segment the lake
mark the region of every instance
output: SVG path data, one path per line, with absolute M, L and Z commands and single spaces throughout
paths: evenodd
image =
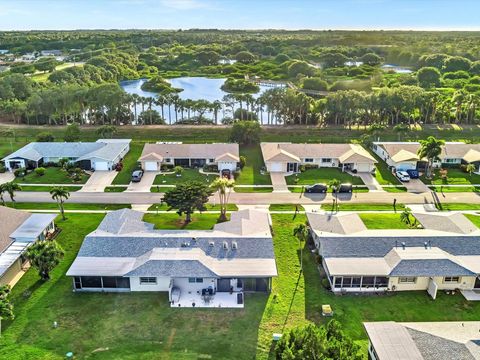
M 221 101 L 227 93 L 220 89 L 226 79 L 222 78 L 188 77 L 166 79 L 176 88 L 183 88 L 182 92 L 178 93 L 179 97 L 184 100 L 188 99 L 195 100 L 207 100 L 210 102 L 217 101 Z M 128 94 L 136 94 L 143 97 L 157 97 L 157 93 L 142 90 L 141 86 L 148 80 L 144 79 L 121 81 L 120 85 Z M 164 106 L 164 114 L 166 123 L 175 123 L 175 115 L 172 107 L 171 113 L 169 116 L 168 106 Z M 257 99 L 265 90 L 271 88 L 267 86 L 260 86 L 260 92 L 251 95 Z M 267 114 L 263 112 L 260 115 L 262 124 L 267 124 Z M 204 116 L 209 119 L 213 119 L 213 113 L 207 112 Z M 156 105 L 151 107 L 161 113 L 161 107 Z M 141 113 L 141 105 L 137 105 L 137 114 Z M 220 111 L 219 116 L 219 122 L 221 121 L 222 115 Z M 231 113 L 226 115 L 231 117 Z

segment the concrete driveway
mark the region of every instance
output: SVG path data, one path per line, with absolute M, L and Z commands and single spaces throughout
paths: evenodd
M 406 187 L 407 191 L 407 192 L 416 193 L 423 193 L 431 191 L 420 179 L 412 179 L 408 182 L 401 183 Z
M 287 175 L 286 174 L 279 172 L 271 172 L 270 175 L 273 188 L 273 192 L 289 192 L 285 177 Z
M 131 182 L 129 185 L 126 191 L 129 192 L 150 192 L 150 189 L 153 185 L 155 178 L 159 173 L 160 172 L 150 171 L 146 171 L 148 172 L 144 172 L 143 176 L 140 182 L 135 182 L 137 183 Z
M 370 191 L 384 191 L 374 176 L 370 173 L 358 173 L 352 175 L 360 177 L 366 186 L 367 186 Z
M 8 171 L 4 173 L 0 173 L 0 184 L 1 184 L 13 181 L 15 177 L 13 173 Z
M 105 187 L 109 186 L 112 182 L 118 173 L 117 171 L 96 171 L 92 173 L 92 174 L 80 191 L 85 192 L 104 192 Z

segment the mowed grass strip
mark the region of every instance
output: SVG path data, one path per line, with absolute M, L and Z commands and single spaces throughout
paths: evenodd
M 288 185 L 312 185 L 316 183 L 323 183 L 328 184 L 329 181 L 333 179 L 337 179 L 344 183 L 350 183 L 354 185 L 364 185 L 363 181 L 359 177 L 351 175 L 336 168 L 317 168 L 315 169 L 309 169 L 303 172 L 297 174 L 291 175 L 286 177 L 286 181 Z
M 143 143 L 135 142 L 131 142 L 129 151 L 126 155 L 123 160 L 123 166 L 122 170 L 118 173 L 112 182 L 113 185 L 126 185 L 130 184 L 132 172 L 140 168 L 138 164 L 138 159 L 140 158 L 144 145 Z
M 370 213 L 362 213 L 358 214 L 365 225 L 369 229 L 407 229 L 411 228 L 405 223 L 400 220 L 400 214 Z M 411 220 L 414 221 L 413 216 L 410 216 Z
M 271 180 L 269 174 L 261 174 L 261 170 L 264 166 L 263 156 L 259 145 L 252 145 L 248 146 L 240 146 L 240 155 L 245 156 L 246 160 L 246 164 L 244 168 L 240 171 L 240 175 L 236 178 L 236 184 L 241 185 L 271 185 Z
M 62 169 L 59 167 L 45 167 L 45 174 L 41 176 L 37 175 L 34 170 L 30 172 L 23 177 L 16 177 L 14 181 L 18 183 L 33 184 L 84 184 L 88 180 L 89 176 L 88 174 L 83 174 L 80 180 L 76 181 L 69 176 L 67 171 Z

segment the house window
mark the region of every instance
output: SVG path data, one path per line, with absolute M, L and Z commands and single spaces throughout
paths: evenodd
M 399 277 L 398 279 L 398 283 L 416 283 L 417 278 L 415 277 Z
M 460 281 L 460 277 L 456 276 L 447 277 L 449 276 L 445 277 L 444 278 L 444 283 L 459 283 Z
M 213 158 L 209 159 L 209 163 L 214 163 L 215 161 L 215 159 L 211 159 Z
M 458 162 L 457 159 L 451 158 L 446 158 L 445 160 L 444 158 L 444 163 L 456 163 Z
M 188 278 L 188 282 L 191 283 L 203 283 L 203 278 L 197 278 L 191 277 L 193 278 Z
M 322 163 L 331 163 L 332 161 L 332 159 L 330 158 L 323 158 L 321 159 Z
M 170 163 L 171 161 L 171 159 L 169 158 L 167 158 L 165 159 L 164 160 L 165 163 Z
M 314 159 L 312 158 L 305 158 L 304 161 L 306 163 L 313 163 L 314 161 Z
M 155 277 L 140 277 L 140 284 L 143 285 L 148 285 L 157 284 L 157 278 Z

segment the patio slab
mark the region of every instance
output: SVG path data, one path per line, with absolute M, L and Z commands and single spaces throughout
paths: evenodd
M 209 302 L 205 302 L 200 294 L 195 293 L 197 292 L 193 292 L 191 293 L 182 293 L 178 302 L 171 303 L 171 307 L 186 307 L 190 308 L 194 307 L 199 308 L 244 308 L 244 300 L 242 304 L 237 304 L 237 294 L 244 294 L 240 292 L 235 292 L 231 293 L 227 292 L 218 292 L 212 296 Z M 194 302 L 195 306 L 192 306 Z

